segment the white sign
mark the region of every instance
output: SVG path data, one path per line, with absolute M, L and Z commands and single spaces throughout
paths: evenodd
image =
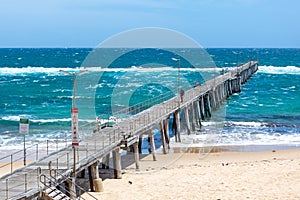
M 20 118 L 19 129 L 19 133 L 24 134 L 28 134 L 29 132 L 29 119 L 24 118 Z
M 78 129 L 78 108 L 72 108 L 71 111 L 72 115 L 71 113 L 72 121 L 72 145 L 73 147 L 78 146 L 79 146 L 79 142 Z

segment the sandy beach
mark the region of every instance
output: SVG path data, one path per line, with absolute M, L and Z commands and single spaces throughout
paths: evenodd
M 260 152 L 222 152 L 205 154 L 193 153 L 158 155 L 156 161 L 152 161 L 152 156 L 147 156 L 141 160 L 141 171 L 136 171 L 133 165 L 129 166 L 123 170 L 123 179 L 105 179 L 103 182 L 104 188 L 104 192 L 100 193 L 90 193 L 99 199 L 166 199 L 227 199 L 300 199 L 300 149 L 293 149 L 291 150 L 275 150 Z M 82 195 L 87 198 L 86 194 Z

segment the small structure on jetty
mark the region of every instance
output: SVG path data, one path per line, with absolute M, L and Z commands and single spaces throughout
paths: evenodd
M 76 161 L 73 166 L 72 146 L 68 146 L 58 150 L 28 165 L 18 169 L 0 178 L 0 199 L 80 199 L 79 194 L 86 191 L 78 185 L 77 179 L 87 176 L 89 180 L 89 187 L 90 191 L 103 191 L 102 181 L 99 175 L 99 165 L 108 166 L 111 152 L 114 171 L 114 177 L 118 179 L 122 178 L 121 153 L 121 149 L 126 150 L 133 149 L 136 169 L 139 169 L 139 156 L 141 140 L 143 134 L 148 134 L 150 141 L 153 160 L 156 160 L 154 139 L 152 128 L 158 125 L 160 129 L 163 153 L 167 154 L 170 145 L 169 124 L 170 117 L 173 116 L 173 126 L 175 141 L 181 143 L 181 122 L 180 118 L 182 114 L 186 121 L 187 134 L 194 130 L 196 125 L 200 127 L 203 120 L 213 115 L 212 110 L 217 108 L 224 100 L 234 93 L 241 92 L 241 85 L 245 83 L 258 69 L 258 61 L 251 61 L 217 77 L 193 88 L 185 92 L 182 99 L 178 96 L 162 101 L 155 105 L 145 110 L 138 110 L 135 114 L 128 108 L 128 113 L 131 117 L 123 120 L 111 127 L 107 127 L 103 129 L 95 124 L 83 127 L 81 131 L 85 132 L 93 130 L 87 137 L 83 138 L 79 146 L 76 150 Z M 76 170 L 76 177 L 72 176 Z

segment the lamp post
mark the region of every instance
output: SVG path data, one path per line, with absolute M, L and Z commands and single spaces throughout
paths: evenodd
M 236 61 L 237 65 L 236 72 L 237 77 L 239 75 L 238 72 L 238 67 L 239 65 L 238 60 L 238 56 L 243 52 L 239 52 L 233 51 L 232 53 L 236 55 Z
M 72 75 L 73 77 L 73 88 L 72 107 L 72 145 L 74 152 L 73 157 L 74 155 L 73 162 L 74 160 L 73 167 L 73 171 L 74 181 L 76 177 L 76 149 L 75 147 L 79 145 L 78 140 L 78 108 L 76 108 L 76 77 L 84 74 L 88 72 L 87 70 L 83 70 L 78 72 L 79 73 L 64 71 L 66 70 L 61 70 L 59 71 L 67 75 Z
M 181 94 L 180 89 L 180 58 L 172 58 L 172 60 L 177 62 L 178 64 L 178 108 L 180 109 Z

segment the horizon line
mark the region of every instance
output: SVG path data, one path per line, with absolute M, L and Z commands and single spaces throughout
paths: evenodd
M 37 48 L 44 49 L 42 48 L 47 49 L 45 48 L 52 49 L 73 49 L 77 48 L 88 49 L 93 49 L 98 47 L 82 46 L 44 46 L 4 46 L 0 46 L 0 49 L 10 49 L 8 48 L 17 49 L 23 49 L 21 48 L 28 49 L 39 49 Z M 300 47 L 272 47 L 268 46 L 262 47 L 249 46 L 249 47 L 244 46 L 237 47 L 239 46 L 212 46 L 204 47 L 203 45 L 203 49 L 213 49 L 217 48 L 222 49 L 267 49 L 300 49 Z

